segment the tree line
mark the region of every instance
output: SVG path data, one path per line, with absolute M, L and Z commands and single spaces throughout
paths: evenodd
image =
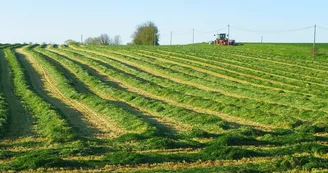
M 121 36 L 120 35 L 116 35 L 114 38 L 110 38 L 107 34 L 102 34 L 98 37 L 90 37 L 85 40 L 84 43 L 88 45 L 120 45 L 122 43 L 121 38 Z
M 132 36 L 132 42 L 127 44 L 132 45 L 159 45 L 159 37 L 160 39 L 159 31 L 158 27 L 153 22 L 149 21 L 144 23 L 137 26 L 135 31 Z M 101 34 L 100 36 L 96 37 L 90 37 L 86 39 L 83 43 L 83 44 L 90 45 L 121 45 L 122 43 L 121 36 L 117 35 L 113 38 L 109 37 L 108 34 Z M 66 43 L 64 44 L 77 44 L 79 43 L 73 40 L 68 40 L 64 42 Z
M 120 35 L 117 35 L 113 38 L 109 37 L 108 34 L 101 34 L 100 36 L 96 37 L 90 37 L 85 40 L 83 44 L 90 45 L 120 45 L 122 43 Z M 66 41 L 65 40 L 65 44 L 78 44 L 78 42 L 70 39 Z

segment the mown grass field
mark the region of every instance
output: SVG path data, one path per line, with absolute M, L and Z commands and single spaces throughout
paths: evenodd
M 77 172 L 264 172 L 319 172 L 328 171 L 328 44 L 319 44 L 319 54 L 315 57 L 310 56 L 311 44 L 249 44 L 226 47 L 199 44 L 182 46 L 98 46 L 72 45 L 68 46 L 48 45 L 0 45 L 0 171 Z

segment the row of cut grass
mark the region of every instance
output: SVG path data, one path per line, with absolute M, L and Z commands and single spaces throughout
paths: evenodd
M 272 123 L 273 120 L 276 123 L 281 122 L 280 120 L 284 119 L 284 122 L 286 122 L 287 117 L 283 117 L 278 121 L 280 115 L 275 115 L 269 116 L 267 112 L 260 112 L 261 109 L 256 110 L 257 112 L 248 113 L 246 108 L 245 110 L 245 102 L 238 107 L 238 109 L 235 109 L 236 107 L 229 109 L 234 103 L 230 101 L 226 105 L 222 107 L 225 107 L 219 110 L 227 113 L 231 113 L 232 111 L 235 115 L 247 117 L 248 119 L 247 115 L 254 115 L 254 120 L 258 121 L 258 122 L 263 122 L 267 121 L 268 124 Z M 181 97 L 173 97 L 177 95 L 176 91 L 172 96 L 167 90 L 166 94 L 161 94 L 170 99 L 176 100 L 179 102 L 184 102 L 189 104 L 193 106 L 196 106 L 211 110 L 218 111 L 220 105 L 218 105 L 223 103 L 214 102 L 211 106 L 211 100 L 207 99 L 202 102 L 202 98 L 194 97 L 196 99 L 190 99 L 193 96 L 185 96 L 182 92 Z M 168 80 L 164 80 L 160 78 L 153 77 L 152 75 L 142 72 L 136 70 L 132 68 L 130 68 L 123 64 L 118 65 L 114 66 L 116 62 L 105 57 L 97 56 L 98 55 L 93 55 L 87 54 L 91 57 L 95 57 L 103 59 L 107 63 L 114 67 L 124 70 L 124 72 L 130 71 L 135 71 L 134 74 L 140 74 L 137 76 L 146 80 L 151 80 L 152 83 L 163 83 L 167 84 L 171 82 Z M 180 91 L 184 92 L 188 91 L 189 87 L 182 85 L 171 85 L 171 90 L 174 90 L 176 88 L 180 89 Z M 146 90 L 158 95 L 157 91 L 161 91 L 159 89 L 154 87 L 157 84 L 152 84 L 153 88 L 154 89 L 147 87 L 147 88 L 140 86 Z M 296 121 L 290 117 L 289 118 L 291 123 L 295 123 Z M 262 116 L 266 118 L 262 121 L 261 121 L 260 116 Z M 128 57 L 123 57 L 120 59 L 128 59 Z M 199 101 L 201 102 L 192 102 L 195 100 Z M 205 103 L 209 105 L 203 106 Z M 140 64 L 144 64 L 140 61 L 139 62 Z M 161 90 L 165 90 L 162 87 Z M 235 100 L 238 104 L 238 100 Z M 269 117 L 273 117 L 270 120 Z M 198 90 L 194 90 L 193 94 L 194 92 Z M 201 90 L 197 92 L 202 92 Z M 187 97 L 188 99 L 183 99 Z M 164 71 L 161 73 L 165 73 Z M 276 121 L 272 119 L 278 120 Z M 142 82 L 145 83 L 145 81 Z M 161 92 L 162 93 L 165 91 Z M 256 109 L 251 109 L 254 110 Z M 306 117 L 308 116 L 303 116 Z
M 197 113 L 186 109 L 169 104 L 166 104 L 160 101 L 155 99 L 151 99 L 134 92 L 127 91 L 122 88 L 118 88 L 110 85 L 106 85 L 105 81 L 103 81 L 95 76 L 88 74 L 89 66 L 88 68 L 84 67 L 75 60 L 79 59 L 93 62 L 87 58 L 79 57 L 75 57 L 60 56 L 57 54 L 48 51 L 42 50 L 42 53 L 46 54 L 50 57 L 56 60 L 68 68 L 77 75 L 80 80 L 85 82 L 94 92 L 105 94 L 123 101 L 129 104 L 134 107 L 146 109 L 156 112 L 160 116 L 171 118 L 178 121 L 198 127 L 202 129 L 206 129 L 210 131 L 217 131 L 221 129 L 220 124 L 224 127 L 226 126 L 224 122 L 219 118 L 215 116 L 211 115 Z M 129 79 L 131 78 L 124 75 L 106 67 L 97 64 L 97 70 L 101 69 L 103 71 L 111 77 L 119 78 L 123 79 L 122 82 L 127 81 L 130 83 L 134 81 Z
M 318 62 L 318 58 L 307 61 L 302 61 L 305 58 L 301 57 L 292 58 L 294 59 L 289 62 L 290 63 L 286 63 L 291 56 L 285 57 L 280 57 L 281 60 L 279 60 L 279 56 L 269 54 L 262 50 L 261 53 L 255 52 L 249 53 L 249 51 L 240 51 L 230 50 L 224 49 L 226 50 L 215 49 L 217 48 L 209 49 L 210 48 L 198 49 L 185 48 L 183 49 L 172 49 L 164 48 L 168 54 L 177 54 L 184 55 L 192 55 L 203 58 L 209 57 L 206 55 L 211 55 L 210 59 L 222 58 L 227 58 L 235 60 L 241 60 L 247 63 L 252 63 L 259 66 L 263 64 L 263 66 L 268 67 L 272 69 L 277 69 L 298 74 L 301 75 L 305 75 L 313 77 L 318 79 L 326 76 L 328 71 L 320 70 L 321 67 L 315 66 L 307 67 L 312 64 L 318 63 L 322 66 L 326 63 L 323 61 Z M 295 65 L 295 63 L 298 63 L 301 62 L 301 66 Z
M 72 130 L 68 125 L 66 121 L 62 119 L 58 112 L 56 112 L 50 104 L 45 101 L 30 89 L 30 87 L 25 79 L 25 74 L 15 54 L 11 49 L 8 48 L 4 50 L 6 60 L 7 60 L 13 75 L 13 81 L 15 88 L 15 93 L 20 96 L 22 101 L 33 114 L 34 118 L 36 119 L 38 131 L 42 136 L 46 137 L 49 141 L 60 142 L 70 141 L 74 139 L 75 135 Z
M 197 68 L 203 69 L 211 73 L 215 73 L 224 75 L 234 78 L 232 79 L 239 82 L 243 82 L 247 81 L 249 85 L 251 85 L 268 88 L 276 90 L 282 90 L 286 92 L 298 93 L 303 94 L 318 95 L 322 95 L 321 91 L 317 89 L 311 89 L 311 90 L 297 86 L 297 82 L 290 82 L 286 79 L 282 79 L 272 76 L 275 80 L 271 79 L 271 77 L 265 74 L 253 72 L 253 71 L 240 68 L 236 67 L 237 66 L 226 65 L 222 63 L 217 63 L 203 62 L 206 61 L 199 58 L 195 59 L 185 55 L 177 56 L 167 55 L 165 57 L 173 61 L 188 65 Z M 157 56 L 162 54 L 156 53 L 151 53 Z
M 248 75 L 252 75 L 255 77 L 259 77 L 263 79 L 261 80 L 269 80 L 273 83 L 276 83 L 296 88 L 298 90 L 304 88 L 316 91 L 324 89 L 328 88 L 327 87 L 327 85 L 321 85 L 323 84 L 316 85 L 318 84 L 312 82 L 310 86 L 308 82 L 298 79 L 296 79 L 292 77 L 288 77 L 282 76 L 279 74 L 274 74 L 270 73 L 276 69 L 274 69 L 270 72 L 268 71 L 263 71 L 259 70 L 261 64 L 257 64 L 252 67 L 254 68 L 250 68 L 246 67 L 250 62 L 245 63 L 241 64 L 231 63 L 231 61 L 226 62 L 228 61 L 223 62 L 221 57 L 220 62 L 216 60 L 219 59 L 213 56 L 209 57 L 205 54 L 200 57 L 187 55 L 185 54 L 181 54 L 179 55 L 175 55 L 173 56 L 182 57 L 188 57 L 188 60 L 189 59 L 215 66 L 216 67 L 224 68 L 230 70 L 230 69 L 236 72 L 239 72 Z M 225 55 L 224 60 L 228 60 L 233 56 L 226 56 Z M 268 64 L 262 64 L 265 68 Z M 160 54 L 163 54 L 163 52 L 160 52 Z M 167 53 L 164 52 L 168 57 Z
M 63 73 L 58 70 L 55 65 L 51 64 L 50 62 L 45 59 L 44 55 L 37 52 L 34 50 L 41 50 L 37 48 L 32 49 L 30 48 L 26 50 L 35 58 L 36 58 L 41 65 L 46 68 L 50 75 L 57 81 L 56 86 L 60 91 L 62 93 L 67 97 L 76 100 L 89 106 L 90 107 L 102 116 L 107 116 L 117 122 L 121 126 L 125 129 L 131 132 L 137 133 L 141 133 L 152 132 L 156 131 L 156 128 L 144 121 L 141 117 L 125 110 L 112 102 L 101 98 L 93 93 L 81 93 L 76 90 L 69 80 L 65 77 Z
M 131 74 L 125 70 L 133 70 L 135 67 L 130 68 L 128 67 L 122 70 L 119 70 L 126 65 L 121 64 L 116 68 L 114 63 L 110 63 L 111 65 L 97 60 L 93 58 L 87 58 L 82 56 L 80 52 L 77 54 L 71 54 L 71 56 L 78 56 L 77 60 L 78 59 L 84 59 L 91 62 L 86 64 L 93 67 L 99 69 L 100 66 L 104 66 L 104 68 L 116 70 L 111 73 L 107 73 L 108 76 L 118 76 L 117 74 L 124 75 L 122 74 L 126 75 L 121 77 L 120 81 L 129 81 L 128 88 L 141 88 L 137 90 L 141 93 L 146 93 L 143 95 L 150 97 L 154 99 L 159 99 L 165 102 L 202 113 L 207 113 L 221 117 L 224 117 L 227 121 L 231 121 L 239 123 L 244 123 L 247 121 L 244 119 L 237 119 L 233 116 L 222 113 L 223 112 L 214 111 L 213 112 L 215 105 L 217 109 L 220 106 L 227 111 L 230 108 L 222 106 L 222 103 L 216 103 L 211 105 L 212 100 L 195 97 L 191 95 L 185 95 L 184 93 L 175 91 L 174 89 L 169 89 L 160 86 L 156 84 L 164 81 L 160 81 L 162 80 L 149 82 L 148 80 L 153 77 L 148 75 L 147 73 L 139 72 L 140 76 L 136 76 Z M 203 104 L 204 108 L 198 105 Z M 94 57 L 98 55 L 90 55 Z M 205 104 L 208 106 L 204 106 Z M 86 55 L 86 56 L 91 57 L 87 55 Z
M 239 106 L 243 106 L 248 105 L 247 107 L 251 109 L 257 108 L 255 109 L 260 110 L 267 112 L 270 112 L 278 114 L 293 115 L 291 116 L 299 117 L 305 120 L 312 121 L 322 118 L 325 113 L 321 111 L 309 109 L 304 109 L 304 106 L 298 107 L 286 106 L 286 102 L 281 105 L 274 103 L 270 102 L 272 101 L 267 102 L 259 100 L 252 100 L 252 99 L 229 96 L 223 94 L 217 93 L 214 96 L 212 92 L 201 90 L 203 91 L 197 93 L 195 89 L 193 90 L 186 90 L 185 88 L 184 92 L 189 95 L 195 95 L 215 100 L 216 101 L 221 101 L 227 104 L 235 104 Z M 107 52 L 107 54 L 112 56 L 116 54 L 117 55 L 123 55 L 122 59 L 133 59 L 132 62 L 138 62 L 143 65 L 151 68 L 161 73 L 181 79 L 184 79 L 188 81 L 194 81 L 194 79 L 185 74 L 181 75 L 175 71 L 172 70 L 172 65 L 170 64 L 165 65 L 165 62 L 159 62 L 154 59 L 147 57 L 139 57 L 124 53 L 122 54 L 117 51 L 112 52 Z M 170 87 L 169 82 L 167 82 L 160 86 Z M 200 79 L 196 81 L 203 82 L 205 81 Z M 174 88 L 179 88 L 179 87 L 171 85 Z M 198 73 L 194 71 L 190 73 Z M 308 116 L 310 114 L 313 116 Z
M 177 64 L 173 61 L 169 61 L 164 58 L 161 58 L 149 55 L 139 54 L 139 56 L 148 58 L 141 59 L 144 61 L 150 58 L 152 59 L 153 63 L 159 64 L 163 65 L 164 63 L 168 63 L 167 68 L 172 69 L 175 71 L 182 72 L 184 77 L 180 79 L 186 78 L 190 81 L 194 81 L 194 83 L 199 83 L 212 88 L 219 89 L 227 93 L 226 95 L 231 95 L 235 92 L 247 98 L 253 98 L 257 100 L 261 100 L 261 98 L 263 102 L 277 103 L 278 104 L 291 106 L 307 110 L 311 110 L 313 109 L 317 110 L 325 107 L 326 104 L 321 102 L 327 102 L 327 100 L 322 98 L 314 98 L 309 95 L 300 94 L 294 93 L 287 93 L 282 90 L 278 91 L 274 91 L 263 88 L 259 88 L 248 85 L 245 85 L 232 82 L 225 79 L 218 78 L 215 76 L 198 71 L 194 69 L 189 69 L 189 71 L 187 67 L 179 66 L 182 64 Z M 197 79 L 189 77 L 194 75 Z M 98 52 L 102 50 L 97 49 Z M 160 60 L 158 62 L 153 60 Z M 125 54 L 119 53 L 126 56 L 125 52 Z M 136 58 L 135 54 L 133 57 Z M 171 65 L 177 65 L 175 66 Z

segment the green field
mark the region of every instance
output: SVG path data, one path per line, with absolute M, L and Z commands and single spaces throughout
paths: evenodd
M 311 56 L 311 44 L 245 44 L 241 46 L 218 46 L 201 44 L 178 46 L 90 46 L 73 44 L 68 46 L 62 45 L 5 45 L 0 45 L 0 171 L 65 172 L 77 171 L 82 172 L 263 172 L 319 172 L 328 171 L 328 44 L 318 44 L 319 52 L 316 57 Z

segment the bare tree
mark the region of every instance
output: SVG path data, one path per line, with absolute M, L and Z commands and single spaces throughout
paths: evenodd
M 114 38 L 114 40 L 113 44 L 116 45 L 120 45 L 122 41 L 121 40 L 121 36 L 120 35 L 116 35 Z
M 107 45 L 111 44 L 111 40 L 109 36 L 106 34 L 101 34 L 98 38 L 100 42 L 101 45 Z
M 90 37 L 84 40 L 84 44 L 88 45 L 92 42 L 93 38 Z
M 85 40 L 85 44 L 90 45 L 100 45 L 101 44 L 100 41 L 99 37 L 95 38 L 90 37 Z
M 90 37 L 85 40 L 85 44 L 90 45 L 107 45 L 120 44 L 121 40 L 120 42 L 120 37 L 119 35 L 115 36 L 115 40 L 113 40 L 106 34 L 102 34 L 98 37 Z

